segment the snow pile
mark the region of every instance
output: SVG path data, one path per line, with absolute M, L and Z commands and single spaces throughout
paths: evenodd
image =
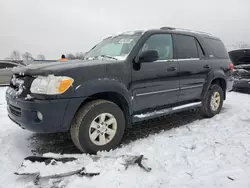
M 248 188 L 250 184 L 250 95 L 230 92 L 225 103 L 221 113 L 213 118 L 209 119 L 198 120 L 183 127 L 175 128 L 156 135 L 152 135 L 147 138 L 139 140 L 110 152 L 103 152 L 98 155 L 104 155 L 115 156 L 127 154 L 137 155 L 142 154 L 148 159 L 146 163 L 153 170 L 150 172 L 146 172 L 136 166 L 131 166 L 126 170 L 120 168 L 120 162 L 114 159 L 108 161 L 101 158 L 99 162 L 90 168 L 99 167 L 103 170 L 100 175 L 92 177 L 86 177 L 70 176 L 61 180 L 49 180 L 43 183 L 42 187 L 50 187 L 57 181 L 58 181 L 57 187 L 76 188 L 105 187 L 114 188 L 118 187 L 125 188 L 141 187 L 145 188 L 150 187 L 174 187 L 178 188 L 195 187 L 200 188 L 223 187 L 227 188 L 234 187 Z M 27 131 L 24 131 L 10 121 L 6 115 L 6 105 L 4 101 L 4 89 L 0 88 L 0 116 L 1 120 L 0 133 L 0 143 L 1 147 L 0 154 L 0 185 L 6 187 L 37 187 L 27 178 L 22 178 L 18 177 L 13 174 L 20 165 L 24 157 L 30 155 L 28 144 L 26 138 L 32 134 Z

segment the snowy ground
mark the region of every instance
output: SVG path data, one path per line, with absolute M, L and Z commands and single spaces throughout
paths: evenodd
M 145 188 L 150 187 L 176 187 L 180 188 L 193 187 L 227 187 L 225 188 L 238 187 L 245 188 L 250 187 L 250 95 L 232 92 L 228 94 L 228 98 L 221 113 L 211 119 L 203 119 L 194 121 L 185 125 L 155 134 L 151 134 L 146 138 L 136 140 L 122 147 L 110 152 L 100 154 L 102 155 L 106 154 L 114 156 L 122 154 L 142 154 L 149 159 L 145 163 L 152 168 L 152 172 L 145 172 L 136 166 L 132 166 L 125 170 L 121 170 L 117 161 L 113 160 L 109 160 L 101 164 L 103 170 L 100 175 L 91 178 L 74 176 L 66 178 L 61 183 L 59 187 L 75 188 L 102 187 L 122 187 L 126 188 L 141 187 Z M 6 106 L 4 96 L 5 89 L 0 87 L 0 118 L 1 122 L 0 131 L 0 187 L 10 188 L 33 187 L 29 178 L 18 177 L 13 174 L 17 169 L 24 157 L 31 154 L 32 147 L 30 138 L 35 136 L 33 134 L 21 129 L 8 119 L 6 113 Z M 44 183 L 42 187 L 51 187 L 51 180 Z M 46 145 L 41 144 L 40 147 L 46 147 Z M 184 117 L 183 121 L 188 118 Z

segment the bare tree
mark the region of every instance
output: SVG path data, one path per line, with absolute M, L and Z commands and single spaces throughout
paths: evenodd
M 75 59 L 84 59 L 85 53 L 81 52 L 77 52 L 79 53 L 76 53 L 75 57 L 77 58 Z
M 8 59 L 15 60 L 20 60 L 21 58 L 20 53 L 18 51 L 14 50 L 13 51 Z
M 38 56 L 37 54 L 37 60 L 45 60 L 46 59 L 44 55 L 43 54 L 39 54 Z
M 241 42 L 237 44 L 237 47 L 241 49 L 244 48 L 250 48 L 250 45 L 246 43 L 241 41 Z
M 32 53 L 26 52 L 22 55 L 23 60 L 33 60 L 34 59 L 31 54 Z
M 73 60 L 77 58 L 71 53 L 70 53 L 66 55 L 66 58 L 70 60 Z

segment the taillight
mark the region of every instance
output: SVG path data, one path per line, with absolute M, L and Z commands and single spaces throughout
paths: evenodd
M 230 72 L 233 72 L 234 68 L 234 67 L 233 63 L 230 63 L 229 66 Z

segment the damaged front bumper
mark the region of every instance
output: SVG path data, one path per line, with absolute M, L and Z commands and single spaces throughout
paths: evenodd
M 6 92 L 7 109 L 9 118 L 14 122 L 24 129 L 31 130 L 29 131 L 40 133 L 45 133 L 62 132 L 67 131 L 68 127 L 63 127 L 63 121 L 69 99 L 47 100 L 26 100 L 21 98 L 17 98 L 11 93 L 15 93 L 12 88 L 8 88 Z

